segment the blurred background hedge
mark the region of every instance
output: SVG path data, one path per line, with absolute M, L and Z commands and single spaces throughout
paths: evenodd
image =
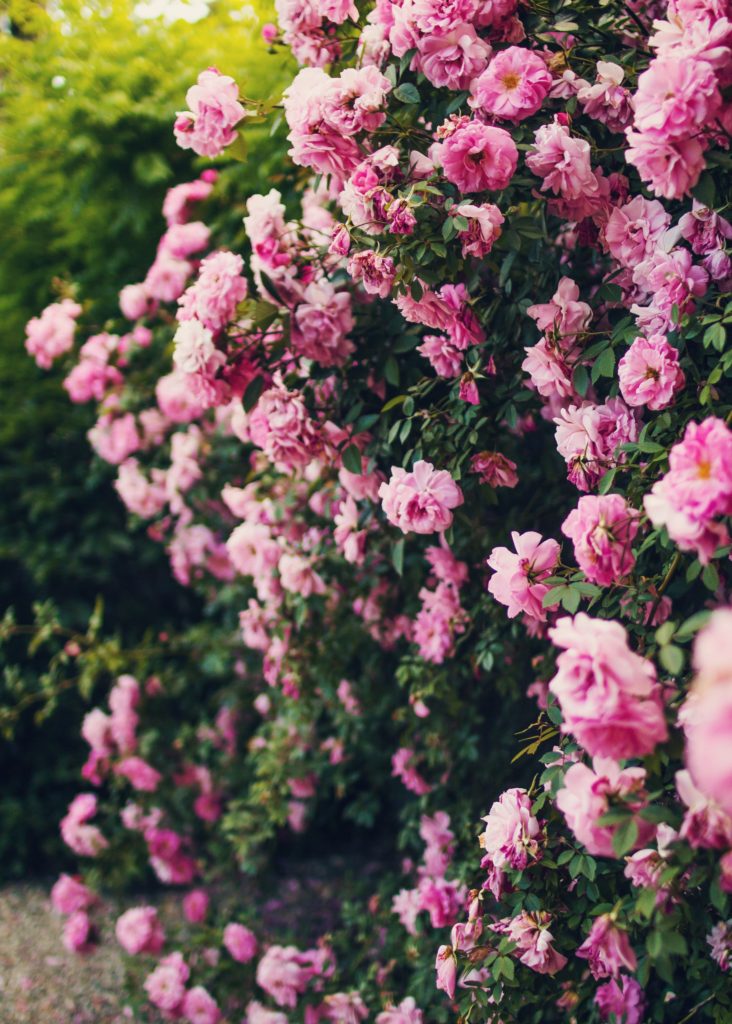
M 164 226 L 160 211 L 166 189 L 195 175 L 201 166 L 175 145 L 171 124 L 199 70 L 211 65 L 235 76 L 249 96 L 274 96 L 287 75 L 283 59 L 269 55 L 259 35 L 269 4 L 214 3 L 199 21 L 141 18 L 129 0 L 106 2 L 66 0 L 48 7 L 28 0 L 12 0 L 0 13 L 0 400 L 0 612 L 13 605 L 19 621 L 28 619 L 34 601 L 55 601 L 65 625 L 83 628 L 99 595 L 123 643 L 150 629 L 179 629 L 195 619 L 197 602 L 172 580 L 164 552 L 128 532 L 124 511 L 111 486 L 112 469 L 93 462 L 85 435 L 93 421 L 92 408 L 71 406 L 61 386 L 61 373 L 39 371 L 24 351 L 24 324 L 57 296 L 58 283 L 74 284 L 82 298 L 94 298 L 99 323 L 116 312 L 119 287 L 143 278 Z M 78 731 L 83 709 L 80 698 L 69 694 L 56 714 L 37 728 L 27 715 L 12 743 L 0 743 L 0 872 L 7 877 L 56 868 L 64 853 L 57 837 L 57 822 L 76 787 L 82 744 Z M 260 154 L 236 170 L 237 188 L 269 188 L 270 162 Z M 168 14 L 184 12 L 183 1 L 162 4 Z M 29 659 L 21 668 L 28 674 L 39 670 Z

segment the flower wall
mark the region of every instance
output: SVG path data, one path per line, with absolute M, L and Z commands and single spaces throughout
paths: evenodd
M 731 224 L 728 219 L 732 9 L 721 0 L 516 4 L 511 0 L 277 1 L 279 24 L 264 26 L 266 45 L 289 47 L 301 67 L 279 102 L 254 103 L 214 67 L 201 71 L 173 125 L 178 144 L 220 164 L 167 194 L 164 233 L 144 281 L 121 288 L 119 322 L 94 324 L 93 299 L 69 292 L 28 325 L 26 348 L 41 366 L 68 359 L 65 386 L 73 402 L 98 402 L 99 417 L 88 438 L 98 457 L 117 466 L 118 496 L 166 549 L 175 579 L 205 596 L 201 645 L 224 662 L 225 684 L 188 691 L 179 665 L 159 652 L 147 679 L 123 673 L 81 730 L 90 747 L 81 789 L 60 826 L 66 842 L 89 868 L 87 883 L 65 875 L 53 889 L 69 948 L 84 950 L 93 939 L 97 890 L 124 859 L 181 892 L 180 930 L 166 934 L 152 906 L 131 908 L 115 924 L 142 1012 L 203 1024 L 226 1020 L 260 1024 L 605 1021 L 732 1020 L 728 973 L 732 956 L 732 614 L 728 597 L 732 484 Z M 262 873 L 297 842 L 321 856 L 351 840 L 348 858 L 373 850 L 377 868 L 350 875 L 328 934 L 309 936 L 286 917 L 270 932 L 246 899 L 232 900 L 224 883 L 241 871 Z M 246 159 L 247 123 L 265 119 L 288 142 L 277 187 L 262 195 L 240 195 L 233 159 Z

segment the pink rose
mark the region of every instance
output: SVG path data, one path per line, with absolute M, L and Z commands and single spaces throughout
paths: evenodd
M 488 589 L 495 599 L 507 607 L 509 619 L 523 612 L 531 618 L 542 622 L 546 621 L 546 611 L 542 605 L 543 598 L 550 588 L 541 581 L 551 576 L 559 560 L 560 546 L 554 539 L 543 540 L 540 534 L 530 531 L 523 534 L 512 531 L 515 553 L 504 547 L 494 548 L 486 562 L 494 572 L 488 583 Z
M 463 192 L 480 192 L 486 190 L 500 190 L 508 185 L 516 169 L 518 161 L 518 150 L 509 133 L 503 129 L 489 126 L 474 120 L 457 128 L 441 145 L 441 160 L 445 177 Z
M 485 830 L 479 838 L 481 846 L 494 867 L 501 869 L 510 868 L 517 870 L 524 870 L 530 861 L 539 859 L 541 848 L 545 838 L 539 821 L 531 812 L 531 801 L 525 789 L 512 788 L 504 792 L 492 806 L 488 815 L 482 819 L 486 824 Z
M 182 1003 L 181 1011 L 184 1018 L 190 1024 L 217 1024 L 221 1019 L 222 1015 L 216 1002 L 203 986 L 198 985 L 192 988 L 186 992 Z
M 177 115 L 174 130 L 177 143 L 182 149 L 193 149 L 199 156 L 214 157 L 220 155 L 226 147 L 232 143 L 236 137 L 235 126 L 247 115 L 244 107 L 238 102 L 239 90 L 233 78 L 223 75 L 216 68 L 209 68 L 198 75 L 197 84 L 188 89 L 186 100 L 190 109 Z
M 256 955 L 258 943 L 253 932 L 239 923 L 232 922 L 226 925 L 223 934 L 223 944 L 234 960 L 241 963 L 249 962 Z
M 627 932 L 617 927 L 611 914 L 603 914 L 595 918 L 587 940 L 578 948 L 576 956 L 588 960 L 591 973 L 596 980 L 610 976 L 617 978 L 623 968 L 631 973 L 637 968 L 637 960 L 628 938 Z
M 148 906 L 130 908 L 117 919 L 115 927 L 115 933 L 118 941 L 124 950 L 131 955 L 137 955 L 141 953 L 156 954 L 161 950 L 165 940 L 164 933 L 155 908 Z
M 564 815 L 568 825 L 578 841 L 594 856 L 615 857 L 612 842 L 617 826 L 600 826 L 597 821 L 611 808 L 611 799 L 620 798 L 627 803 L 631 812 L 635 813 L 647 804 L 647 796 L 643 787 L 646 776 L 645 769 L 636 767 L 621 769 L 617 762 L 609 758 L 595 757 L 592 768 L 580 762 L 571 765 L 564 777 L 563 786 L 556 797 L 556 805 Z M 636 847 L 645 845 L 653 836 L 653 825 L 636 817 L 638 832 Z
M 66 949 L 70 952 L 78 953 L 85 952 L 90 948 L 91 922 L 85 910 L 77 910 L 68 917 L 64 925 L 63 934 L 63 943 Z
M 631 651 L 625 629 L 619 622 L 593 619 L 582 612 L 573 617 L 562 617 L 550 631 L 551 640 L 564 651 L 557 657 L 557 672 L 548 685 L 561 707 L 563 717 L 562 730 L 573 734 L 590 755 L 619 759 L 642 756 L 651 752 L 668 737 L 663 705 L 653 663 Z
M 57 912 L 67 915 L 86 909 L 94 902 L 95 897 L 91 890 L 77 878 L 62 873 L 52 888 L 50 896 L 52 905 Z
M 470 105 L 473 109 L 484 110 L 498 118 L 518 122 L 536 113 L 540 108 L 552 85 L 552 77 L 540 55 L 524 47 L 511 46 L 493 56 L 487 69 L 470 84 L 471 94 Z
M 207 893 L 202 889 L 194 889 L 187 893 L 183 899 L 183 912 L 185 917 L 188 922 L 193 924 L 202 923 L 205 919 L 207 915 L 209 906 L 209 898 Z
M 618 363 L 618 375 L 621 393 L 629 406 L 646 406 L 655 412 L 671 405 L 677 392 L 683 389 L 686 379 L 679 365 L 679 354 L 677 349 L 668 343 L 664 335 L 654 334 L 647 337 L 639 336 Z
M 382 507 L 389 521 L 405 533 L 414 532 L 424 534 L 435 532 L 444 532 L 451 524 L 453 519 L 452 510 L 464 503 L 461 490 L 446 470 L 435 470 L 431 463 L 419 459 L 411 472 L 393 466 L 390 481 L 381 484 L 378 494 L 382 501 Z
M 580 498 L 576 509 L 572 510 L 562 525 L 562 533 L 572 540 L 578 564 L 589 580 L 604 587 L 618 582 L 632 570 L 635 564 L 632 545 L 638 530 L 638 512 L 629 506 L 620 495 L 591 496 L 587 495 Z

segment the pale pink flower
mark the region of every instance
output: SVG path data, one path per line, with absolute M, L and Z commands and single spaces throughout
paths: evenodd
M 622 799 L 628 806 L 629 812 L 635 813 L 643 807 L 647 801 L 644 785 L 646 774 L 645 769 L 637 767 L 621 769 L 618 763 L 610 758 L 595 757 L 592 768 L 580 762 L 571 765 L 564 777 L 563 786 L 556 798 L 556 806 L 565 816 L 568 826 L 582 845 L 594 856 L 615 856 L 612 844 L 617 825 L 605 826 L 598 824 L 599 819 L 610 810 L 612 800 Z M 653 826 L 636 816 L 638 831 L 636 846 L 643 846 L 653 836 Z
M 684 770 L 676 773 L 675 782 L 678 795 L 687 808 L 679 834 L 684 839 L 694 848 L 729 849 L 732 845 L 732 818 L 713 801 L 695 786 L 689 771 Z M 692 697 L 689 702 L 693 705 L 687 717 L 685 707 L 682 711 L 687 732 L 692 732 L 695 716 L 696 698 Z
M 295 947 L 274 945 L 269 947 L 257 965 L 256 978 L 258 984 L 279 1006 L 294 1008 L 297 1003 L 298 996 L 304 992 L 311 979 L 318 973 L 312 953 L 304 953 Z
M 447 945 L 442 945 L 438 948 L 435 965 L 436 973 L 436 988 L 445 992 L 451 1001 L 454 997 L 457 978 L 457 963 L 451 946 Z
M 468 228 L 458 232 L 458 237 L 461 241 L 463 257 L 473 256 L 477 258 L 481 258 L 489 253 L 501 234 L 501 226 L 504 222 L 504 217 L 498 207 L 490 203 L 478 205 L 464 203 L 451 208 L 451 215 L 464 217 L 468 222 Z
M 342 366 L 355 347 L 347 336 L 354 326 L 350 294 L 344 291 L 337 292 L 330 282 L 324 279 L 310 283 L 302 295 L 303 301 L 296 306 L 292 315 L 291 345 L 294 353 L 313 360 L 323 366 Z
M 550 191 L 565 199 L 574 200 L 593 196 L 598 190 L 598 183 L 592 171 L 590 159 L 590 145 L 586 140 L 571 136 L 568 127 L 555 118 L 553 121 L 541 126 L 535 133 L 533 146 L 526 158 L 527 168 L 543 179 L 541 191 Z
M 324 581 L 314 569 L 310 559 L 300 554 L 286 552 L 280 556 L 278 567 L 281 585 L 285 591 L 304 597 L 308 597 L 314 594 L 324 594 L 326 589 Z
M 347 993 L 336 993 L 326 996 L 320 1009 L 325 1019 L 333 1024 L 358 1024 L 367 1019 L 369 1012 L 359 993 L 354 991 Z
M 666 408 L 673 403 L 676 393 L 684 388 L 686 378 L 679 365 L 679 354 L 677 349 L 669 343 L 664 335 L 654 334 L 647 337 L 639 336 L 618 363 L 618 376 L 621 394 L 629 406 L 645 406 L 654 411 Z
M 632 550 L 632 545 L 638 530 L 638 512 L 628 505 L 621 495 L 587 496 L 580 497 L 576 508 L 572 510 L 562 524 L 562 533 L 572 540 L 577 563 L 590 581 L 606 586 L 619 582 L 633 569 L 635 562 Z
M 171 225 L 161 238 L 159 244 L 159 251 L 163 251 L 178 259 L 183 259 L 208 247 L 210 239 L 211 231 L 207 225 L 199 220 L 191 223 Z M 130 317 L 131 320 L 137 317 Z
M 486 824 L 485 830 L 479 837 L 480 844 L 494 867 L 501 869 L 510 868 L 523 871 L 531 860 L 538 860 L 545 837 L 539 821 L 531 812 L 531 801 L 525 789 L 513 788 L 504 792 L 492 806 L 487 816 L 482 819 Z
M 632 973 L 637 967 L 636 956 L 630 944 L 627 932 L 617 927 L 611 914 L 603 914 L 595 918 L 589 934 L 584 942 L 578 949 L 576 955 L 581 958 L 588 960 L 591 973 L 597 979 L 608 977 L 617 978 L 623 968 Z
M 409 748 L 403 747 L 398 749 L 392 757 L 392 775 L 400 779 L 403 784 L 409 791 L 419 795 L 424 795 L 430 792 L 432 788 L 419 773 L 415 766 L 415 751 Z
M 60 830 L 63 841 L 76 853 L 81 856 L 94 857 L 108 846 L 108 842 L 97 826 L 88 824 L 89 820 L 97 813 L 97 797 L 93 794 L 87 793 L 77 795 L 68 806 L 67 813 L 60 823 Z
M 190 1024 L 217 1024 L 223 1017 L 216 1002 L 203 986 L 198 985 L 186 991 L 181 1008 L 183 1018 Z
M 186 291 L 179 300 L 178 320 L 183 321 L 195 318 L 211 331 L 218 331 L 225 327 L 234 317 L 237 304 L 246 297 L 248 288 L 246 278 L 242 277 L 243 261 L 241 255 L 226 251 L 220 251 L 207 256 L 201 263 L 197 280 Z
M 193 265 L 186 260 L 177 259 L 164 252 L 158 254 L 147 272 L 143 286 L 151 299 L 163 302 L 172 302 L 178 299 L 184 291 L 187 280 L 193 269 Z
M 556 291 L 550 302 L 531 305 L 527 309 L 527 315 L 535 321 L 539 329 L 543 332 L 564 351 L 570 351 L 577 336 L 587 329 L 592 319 L 592 308 L 586 303 L 579 300 L 579 286 L 567 276 L 561 278 Z
M 553 935 L 549 929 L 552 919 L 548 913 L 541 911 L 530 913 L 523 911 L 515 917 L 502 919 L 491 924 L 491 929 L 505 935 L 516 944 L 513 954 L 523 963 L 536 972 L 542 974 L 554 975 L 566 965 L 568 959 L 553 948 Z
M 354 282 L 360 282 L 367 293 L 385 298 L 390 294 L 396 274 L 395 266 L 392 257 L 384 257 L 371 250 L 366 250 L 354 254 L 348 261 L 348 272 Z
M 669 227 L 671 219 L 664 207 L 658 200 L 648 200 L 641 196 L 635 196 L 621 206 L 614 207 L 608 219 L 603 232 L 606 246 L 614 258 L 624 267 L 633 268 L 650 257 L 661 242 L 662 237 Z
M 594 619 L 582 612 L 573 617 L 562 617 L 549 632 L 553 643 L 564 649 L 557 659 L 557 671 L 549 685 L 560 706 L 563 717 L 562 730 L 574 734 L 577 741 L 590 755 L 618 759 L 642 756 L 651 752 L 668 737 L 663 704 L 652 662 L 634 653 L 630 648 L 626 631 L 619 622 Z
M 463 503 L 462 491 L 446 470 L 434 470 L 433 464 L 418 459 L 410 473 L 400 467 L 392 467 L 390 480 L 380 486 L 378 494 L 382 501 L 382 507 L 389 521 L 404 533 L 414 532 L 422 534 L 445 531 L 451 525 L 453 518 L 452 510 Z
M 191 205 L 205 200 L 211 194 L 217 175 L 216 171 L 210 169 L 204 172 L 199 179 L 174 186 L 167 191 L 162 210 L 168 226 L 184 223 L 189 219 L 191 212 Z
M 686 735 L 686 761 L 694 782 L 706 797 L 715 802 L 727 815 L 732 816 L 732 673 L 721 679 L 715 680 L 711 676 L 708 682 L 702 672 L 698 678 L 689 701 L 689 712 L 684 721 L 684 728 Z
M 159 952 L 164 944 L 165 938 L 162 926 L 158 918 L 155 908 L 148 906 L 130 908 L 118 918 L 115 927 L 115 932 L 118 942 L 129 955 L 148 954 L 155 954 Z
M 198 75 L 197 84 L 189 88 L 185 98 L 190 109 L 177 115 L 174 130 L 177 143 L 182 149 L 192 149 L 200 156 L 215 157 L 236 139 L 235 127 L 246 115 L 245 109 L 239 102 L 239 89 L 233 78 L 223 75 L 214 68 L 209 68 Z
M 258 945 L 256 937 L 252 931 L 239 923 L 233 922 L 226 925 L 223 934 L 223 944 L 234 960 L 241 963 L 246 963 L 253 959 L 256 954 Z
M 263 393 L 250 415 L 249 424 L 251 440 L 257 447 L 261 448 L 278 469 L 285 472 L 304 467 L 321 453 L 323 444 L 317 425 L 310 416 L 301 395 L 287 390 L 281 382 L 275 381 L 274 386 Z
M 50 898 L 54 909 L 59 913 L 67 915 L 86 909 L 94 902 L 95 897 L 91 890 L 76 877 L 62 873 L 51 890 Z
M 716 76 L 711 66 L 703 60 L 658 57 L 652 61 L 648 69 L 639 76 L 637 90 L 633 97 L 634 113 L 634 128 L 644 135 L 662 142 L 685 139 L 698 133 L 699 129 L 713 122 L 721 105 Z
M 256 1001 L 252 1001 L 248 1004 L 245 1020 L 247 1024 L 288 1024 L 288 1017 L 283 1013 L 266 1008 Z
M 148 294 L 144 284 L 131 284 L 123 287 L 119 294 L 119 303 L 122 314 L 131 321 L 137 320 L 149 314 L 155 306 Z
M 530 531 L 523 534 L 513 531 L 511 536 L 515 549 L 515 553 L 504 547 L 494 548 L 486 562 L 494 572 L 488 583 L 488 590 L 497 601 L 507 606 L 509 619 L 523 612 L 531 618 L 542 622 L 546 621 L 546 612 L 541 601 L 550 588 L 542 581 L 551 575 L 559 560 L 560 546 L 554 539 L 543 540 L 539 533 Z
M 608 469 L 625 461 L 626 455 L 618 449 L 620 444 L 637 440 L 639 432 L 639 424 L 635 413 L 619 398 L 610 398 L 601 406 L 588 401 L 561 410 L 555 420 L 557 449 L 567 462 L 569 479 L 579 490 L 589 491 Z
M 118 762 L 114 767 L 114 773 L 128 780 L 134 789 L 145 792 L 155 792 L 162 778 L 160 773 L 140 757 L 134 756 L 129 756 Z
M 621 85 L 625 74 L 621 66 L 612 62 L 598 61 L 596 81 L 593 85 L 583 81 L 577 91 L 577 96 L 587 116 L 595 119 L 606 125 L 611 131 L 620 132 L 631 122 L 633 117 L 631 95 L 630 91 Z
M 70 952 L 78 953 L 87 951 L 92 930 L 88 914 L 83 910 L 77 910 L 69 916 L 64 924 L 62 941 L 65 948 Z
M 148 480 L 140 469 L 139 462 L 133 458 L 128 458 L 119 465 L 118 472 L 114 485 L 117 492 L 128 510 L 145 519 L 153 518 L 161 513 L 167 502 L 166 491 L 164 482 L 160 477 L 160 471 L 152 469 L 153 480 Z
M 633 977 L 623 976 L 618 979 L 613 979 L 597 988 L 594 1001 L 598 1008 L 602 1021 L 608 1021 L 611 1017 L 616 1021 L 621 1021 L 625 1024 L 642 1024 L 644 1014 L 645 1000 L 641 986 Z
M 407 997 L 396 1006 L 390 1007 L 379 1013 L 375 1019 L 375 1024 L 423 1024 L 424 1019 L 422 1011 L 417 1007 L 413 997 Z
M 455 26 L 445 33 L 441 32 L 425 36 L 418 41 L 418 63 L 420 69 L 431 84 L 439 88 L 454 90 L 467 89 L 473 79 L 484 71 L 491 52 L 490 46 L 476 34 L 475 28 L 470 23 L 463 23 Z
M 500 128 L 489 126 L 474 120 L 457 128 L 441 145 L 440 156 L 445 177 L 463 192 L 480 192 L 486 190 L 500 190 L 508 185 L 515 172 L 518 161 L 518 150 L 509 133 Z
M 75 321 L 82 312 L 82 306 L 69 299 L 47 306 L 39 317 L 32 318 L 26 326 L 26 337 L 25 346 L 27 351 L 35 360 L 38 366 L 44 369 L 49 369 L 55 359 L 72 349 L 75 329 Z
M 417 935 L 416 921 L 423 907 L 418 889 L 402 889 L 394 896 L 391 906 L 392 912 L 398 917 L 401 924 L 410 935 Z
M 697 183 L 705 165 L 703 147 L 698 139 L 692 137 L 668 141 L 655 136 L 627 129 L 626 134 L 628 146 L 625 152 L 626 161 L 635 166 L 642 180 L 653 194 L 669 199 L 678 199 L 688 194 Z
M 143 986 L 151 1002 L 160 1009 L 167 1012 L 175 1012 L 179 1010 L 185 996 L 185 984 L 189 976 L 189 970 L 183 959 L 182 953 L 174 952 L 162 959 L 159 964 L 145 980 Z
M 700 424 L 691 422 L 687 426 L 684 438 L 670 449 L 668 474 L 656 483 L 644 500 L 645 509 L 654 526 L 665 525 L 672 539 L 683 550 L 695 550 L 702 561 L 707 562 L 720 544 L 724 544 L 728 535 L 725 525 L 712 522 L 715 516 L 728 515 L 732 509 L 732 433 L 723 420 L 715 417 L 709 417 Z
M 511 46 L 496 53 L 485 71 L 471 83 L 470 107 L 477 110 L 484 110 L 498 118 L 518 122 L 536 113 L 540 108 L 552 85 L 552 77 L 545 62 L 539 54 L 525 47 Z
M 429 335 L 423 337 L 422 343 L 416 350 L 428 360 L 438 376 L 448 379 L 454 378 L 461 374 L 463 356 L 462 350 L 457 347 L 451 339 L 444 335 Z

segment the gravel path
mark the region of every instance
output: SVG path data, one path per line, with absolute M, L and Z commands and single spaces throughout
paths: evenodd
M 120 1011 L 123 971 L 121 956 L 109 935 L 103 935 L 101 943 L 89 954 L 80 956 L 68 953 L 61 943 L 62 921 L 52 910 L 48 897 L 48 889 L 38 884 L 19 884 L 0 889 L 0 1024 L 130 1024 L 131 1018 Z

